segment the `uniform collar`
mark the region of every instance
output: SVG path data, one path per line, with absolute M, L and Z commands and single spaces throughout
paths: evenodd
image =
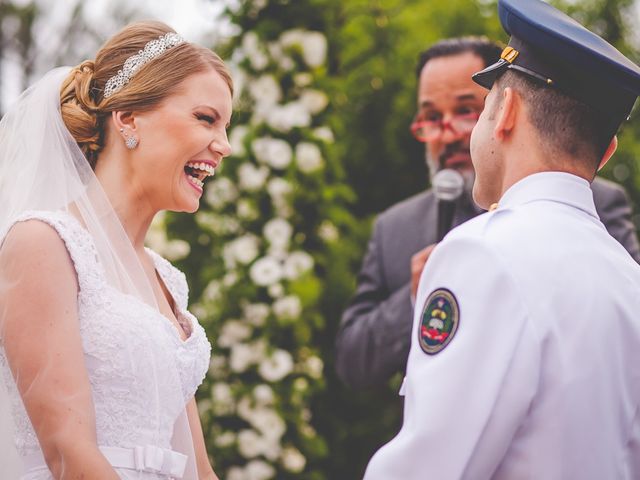
M 582 210 L 596 218 L 599 218 L 596 211 L 592 192 L 588 181 L 575 175 L 564 172 L 542 172 L 527 176 L 513 185 L 505 192 L 500 200 L 498 209 L 508 208 L 539 200 L 553 201 L 569 205 Z

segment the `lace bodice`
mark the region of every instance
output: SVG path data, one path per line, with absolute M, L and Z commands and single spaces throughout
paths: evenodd
M 85 363 L 92 389 L 98 444 L 102 446 L 131 447 L 150 444 L 169 449 L 174 422 L 203 379 L 208 368 L 211 348 L 201 324 L 187 310 L 188 288 L 184 274 L 154 252 L 148 251 L 154 261 L 157 272 L 173 297 L 177 314 L 180 320 L 190 325 L 191 335 L 183 342 L 175 326 L 156 310 L 134 297 L 120 292 L 107 283 L 103 268 L 98 262 L 94 244 L 90 236 L 72 215 L 62 212 L 27 212 L 15 221 L 38 219 L 54 228 L 64 242 L 75 267 L 79 286 L 78 299 L 78 313 Z M 16 445 L 20 454 L 26 455 L 39 451 L 38 442 L 8 367 L 3 348 L 0 348 L 0 373 L 8 387 L 17 428 Z

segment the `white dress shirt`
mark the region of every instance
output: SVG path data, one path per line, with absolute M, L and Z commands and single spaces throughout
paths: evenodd
M 529 176 L 512 186 L 501 198 L 498 208 L 455 228 L 434 251 L 421 277 L 414 316 L 411 347 L 403 389 L 406 398 L 402 431 L 372 457 L 365 474 L 365 480 L 460 479 L 580 479 L 640 479 L 640 268 L 622 246 L 609 235 L 597 216 L 588 182 L 568 173 L 546 172 Z M 425 304 L 432 291 L 449 289 L 459 310 L 456 329 L 440 352 L 428 354 L 420 345 L 420 327 Z

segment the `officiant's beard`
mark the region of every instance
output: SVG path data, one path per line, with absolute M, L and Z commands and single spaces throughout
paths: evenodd
M 425 159 L 429 177 L 430 184 L 433 185 L 433 178 L 437 172 L 443 169 L 449 152 L 447 150 L 437 158 L 430 155 L 428 149 L 425 147 Z M 463 195 L 473 206 L 472 194 L 473 186 L 475 179 L 475 171 L 471 168 L 453 168 L 462 175 L 464 182 L 464 190 Z

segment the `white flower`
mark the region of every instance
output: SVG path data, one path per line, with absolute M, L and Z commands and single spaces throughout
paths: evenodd
M 312 133 L 318 139 L 328 143 L 334 143 L 334 136 L 332 131 L 329 127 L 325 126 L 321 126 L 313 130 Z
M 312 115 L 316 115 L 325 109 L 328 104 L 329 100 L 326 94 L 320 90 L 310 89 L 305 89 L 300 96 L 300 101 L 307 109 Z
M 284 179 L 279 177 L 275 177 L 270 180 L 267 184 L 267 191 L 274 201 L 274 202 L 278 199 L 280 199 L 291 193 L 293 189 L 291 185 L 288 181 Z
M 308 388 L 309 387 L 309 383 L 307 379 L 302 377 L 299 377 L 294 380 L 293 386 L 294 390 L 301 392 L 305 392 Z
M 222 284 L 226 287 L 231 287 L 237 283 L 238 279 L 238 275 L 236 271 L 228 271 L 224 276 L 222 280 Z
M 319 379 L 322 377 L 323 373 L 324 364 L 321 358 L 314 356 L 310 356 L 305 363 L 305 368 L 310 377 L 315 379 Z
M 261 48 L 260 41 L 256 33 L 249 31 L 243 37 L 241 47 L 245 53 L 250 62 L 252 67 L 256 70 L 261 70 L 267 66 L 268 62 L 268 58 Z
M 229 348 L 234 344 L 248 338 L 252 332 L 251 327 L 237 320 L 228 320 L 223 326 L 217 341 L 217 345 L 223 348 Z
M 297 144 L 295 151 L 296 162 L 300 170 L 304 173 L 311 173 L 320 169 L 323 165 L 323 161 L 321 152 L 318 146 L 309 142 L 301 142 Z
M 238 262 L 245 265 L 251 262 L 258 256 L 259 250 L 259 238 L 252 234 L 246 234 L 226 244 L 223 250 L 223 257 L 225 260 L 225 265 L 229 268 L 233 267 L 237 261 Z
M 223 356 L 212 355 L 211 357 L 209 369 L 209 374 L 215 377 L 219 375 L 224 369 L 226 365 L 226 358 Z
M 269 385 L 265 384 L 260 384 L 253 388 L 253 395 L 259 405 L 268 405 L 272 404 L 275 399 L 274 393 L 272 389 Z
M 238 433 L 237 439 L 238 441 L 238 451 L 246 458 L 255 458 L 263 452 L 263 447 L 264 441 L 258 433 L 250 429 L 244 429 Z
M 305 87 L 311 84 L 313 80 L 313 76 L 311 73 L 307 72 L 299 72 L 301 73 L 296 73 L 294 76 L 294 84 L 298 87 Z
M 285 31 L 281 36 L 280 41 L 283 47 L 290 47 L 296 45 L 302 49 L 302 55 L 304 60 L 310 67 L 315 68 L 320 66 L 325 62 L 327 50 L 327 41 L 324 35 L 320 32 L 306 31 L 298 29 Z
M 213 410 L 216 415 L 226 415 L 232 413 L 234 408 L 234 398 L 230 386 L 225 383 L 218 382 L 213 385 L 211 392 L 211 397 Z
M 230 446 L 236 441 L 236 434 L 231 431 L 227 431 L 215 436 L 214 441 L 215 445 L 222 448 Z
M 330 243 L 336 241 L 339 237 L 339 232 L 335 225 L 329 221 L 325 219 L 319 227 L 318 231 L 318 235 L 326 242 Z
M 286 431 L 286 424 L 284 421 L 274 410 L 266 408 L 257 408 L 254 412 L 250 419 L 248 419 L 252 426 L 253 426 L 266 438 L 274 440 L 279 440 Z
M 237 188 L 229 178 L 224 176 L 217 178 L 206 185 L 205 192 L 205 199 L 208 204 L 214 208 L 220 208 L 226 204 L 236 199 L 238 194 Z
M 249 130 L 249 128 L 245 125 L 238 125 L 232 129 L 229 135 L 229 141 L 233 155 L 240 157 L 245 155 L 246 151 L 244 144 L 244 140 Z M 226 178 L 225 176 L 220 178 Z
M 248 322 L 256 326 L 263 326 L 269 314 L 269 305 L 262 303 L 257 303 L 255 304 L 248 304 L 243 307 L 243 313 Z
M 244 343 L 236 343 L 231 346 L 229 365 L 232 371 L 239 373 L 244 372 L 251 364 L 255 363 L 255 356 L 251 345 Z
M 307 127 L 311 124 L 311 115 L 308 108 L 301 101 L 293 101 L 281 106 L 275 107 L 269 110 L 266 115 L 266 121 L 270 127 L 278 131 L 285 133 L 296 127 L 302 128 Z
M 246 220 L 253 220 L 257 218 L 259 213 L 253 204 L 249 199 L 243 198 L 238 201 L 236 205 L 236 211 L 239 218 Z
M 253 141 L 252 146 L 252 150 L 258 161 L 269 165 L 275 169 L 284 169 L 290 164 L 293 153 L 290 145 L 285 140 L 268 137 L 262 137 Z
M 246 465 L 245 470 L 248 480 L 267 480 L 272 479 L 276 472 L 274 468 L 263 460 L 252 460 Z
M 302 305 L 300 300 L 297 296 L 293 295 L 289 295 L 284 297 L 280 298 L 274 302 L 273 307 L 274 314 L 281 319 L 290 319 L 288 320 L 296 319 L 300 316 L 302 309 Z
M 236 466 L 232 466 L 227 470 L 227 474 L 225 478 L 227 480 L 248 480 L 247 475 L 244 469 L 240 467 Z
M 255 102 L 261 104 L 261 108 L 271 107 L 279 102 L 283 96 L 279 85 L 275 78 L 271 75 L 263 75 L 249 84 L 249 91 Z
M 269 174 L 268 168 L 264 166 L 256 166 L 248 162 L 241 165 L 238 170 L 239 184 L 242 189 L 249 191 L 255 191 L 261 188 L 264 184 Z
M 190 247 L 189 243 L 183 240 L 178 239 L 174 239 L 167 242 L 164 249 L 159 253 L 165 257 L 170 261 L 175 261 L 184 258 L 189 255 L 190 251 Z
M 294 251 L 285 259 L 283 267 L 285 279 L 294 280 L 311 269 L 314 264 L 313 258 L 307 253 L 303 251 Z
M 256 261 L 251 267 L 249 273 L 251 279 L 256 285 L 265 287 L 279 282 L 282 277 L 283 273 L 282 265 L 274 258 L 270 256 L 266 256 Z
M 291 446 L 288 446 L 283 449 L 281 457 L 281 461 L 284 468 L 289 471 L 295 473 L 300 473 L 304 468 L 306 464 L 306 459 L 299 450 Z
M 325 36 L 319 32 L 307 32 L 303 39 L 302 47 L 303 49 L 303 57 L 305 61 L 310 67 L 315 68 L 324 64 L 327 52 L 327 41 Z
M 249 422 L 253 417 L 255 413 L 255 409 L 253 409 L 250 398 L 244 395 L 239 401 L 237 407 L 237 412 L 239 417 Z
M 283 296 L 284 294 L 284 287 L 279 283 L 272 285 L 268 287 L 268 294 L 273 298 L 278 298 Z
M 212 409 L 212 404 L 211 400 L 207 399 L 202 399 L 204 400 L 199 400 L 197 403 L 198 412 L 200 417 L 204 416 L 208 411 Z
M 293 369 L 294 364 L 293 359 L 290 353 L 284 350 L 279 349 L 275 351 L 268 357 L 261 361 L 258 369 L 259 373 L 266 381 L 273 382 L 277 382 L 289 374 Z
M 293 228 L 289 222 L 282 218 L 277 217 L 268 221 L 263 228 L 263 235 L 271 245 L 277 248 L 285 248 L 289 243 L 293 232 Z

